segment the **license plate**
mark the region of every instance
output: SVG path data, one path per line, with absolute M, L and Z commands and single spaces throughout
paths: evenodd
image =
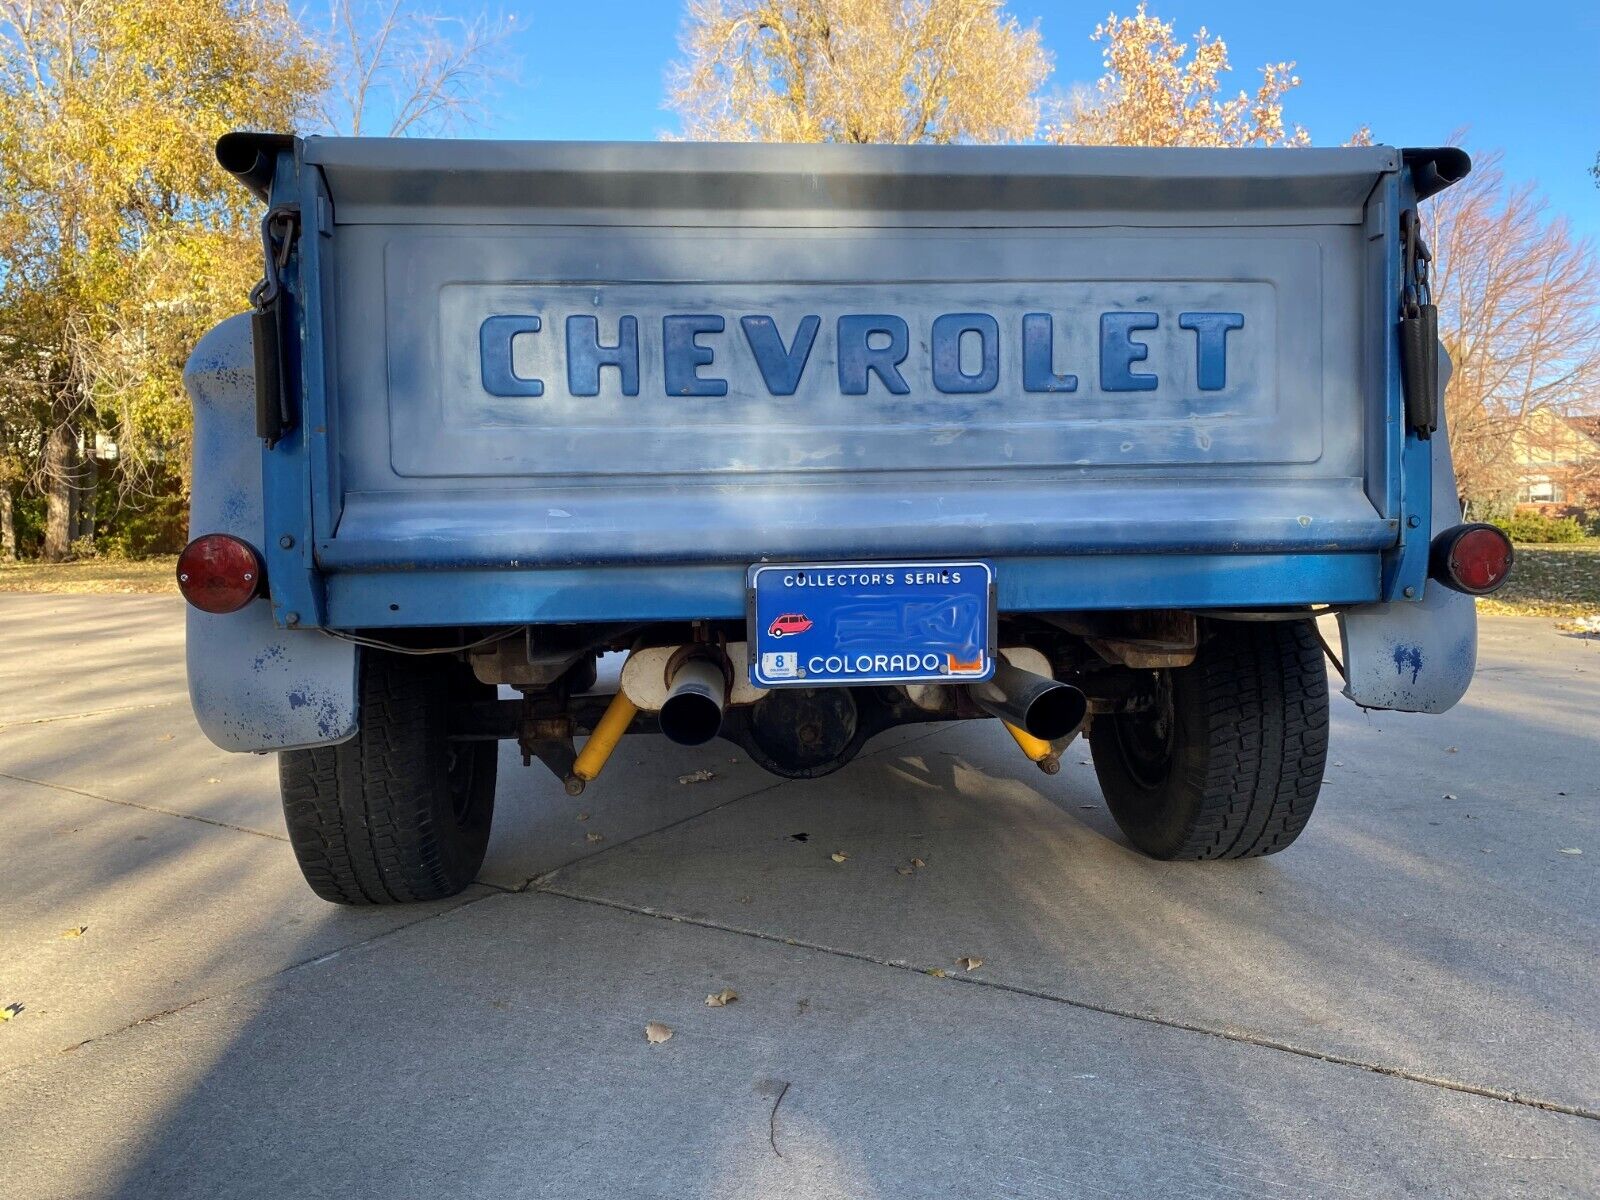
M 758 564 L 747 575 L 751 682 L 759 687 L 958 682 L 978 682 L 992 675 L 995 620 L 994 572 L 985 562 Z

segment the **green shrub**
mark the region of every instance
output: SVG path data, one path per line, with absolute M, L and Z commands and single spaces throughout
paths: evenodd
M 1524 512 L 1515 514 L 1495 521 L 1515 543 L 1568 543 L 1582 541 L 1586 536 L 1586 531 L 1580 522 L 1570 517 L 1552 517 L 1537 513 Z

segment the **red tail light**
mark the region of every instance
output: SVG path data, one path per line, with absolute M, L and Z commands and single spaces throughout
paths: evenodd
M 260 557 L 254 548 L 239 538 L 225 534 L 208 534 L 192 540 L 180 554 L 177 565 L 177 577 L 180 591 L 188 603 L 205 612 L 220 614 L 237 611 L 263 592 L 264 574 Z
M 1474 596 L 1490 594 L 1503 585 L 1509 576 L 1514 560 L 1513 546 L 1506 534 L 1493 524 L 1475 523 L 1456 526 L 1438 535 L 1433 541 L 1430 556 L 1430 572 L 1433 578 L 1452 589 Z

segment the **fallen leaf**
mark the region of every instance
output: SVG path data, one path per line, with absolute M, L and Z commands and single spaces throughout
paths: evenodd
M 663 1043 L 672 1038 L 674 1031 L 668 1026 L 658 1021 L 649 1021 L 645 1027 L 645 1035 L 649 1043 L 654 1044 Z
M 895 867 L 896 873 L 905 876 L 909 876 L 913 874 L 914 868 L 905 865 Z
M 24 1006 L 19 1003 L 12 1003 L 0 1009 L 0 1021 L 8 1021 L 20 1014 L 24 1010 Z
M 604 835 L 596 832 L 589 832 L 585 834 L 586 841 L 590 843 L 597 843 L 603 840 Z
M 209 784 L 220 784 L 221 782 L 220 778 L 216 777 L 208 777 L 206 781 Z
M 156 740 L 159 742 L 166 742 L 174 740 L 175 734 L 171 733 L 167 733 L 159 736 Z
M 957 965 L 962 967 L 965 971 L 970 972 L 977 969 L 983 965 L 984 959 L 971 956 L 963 956 L 955 960 Z
M 926 972 L 930 975 L 937 978 L 947 978 L 947 973 L 941 968 L 934 968 Z
M 910 865 L 914 868 L 919 869 L 923 868 L 927 865 L 925 861 L 920 858 L 913 858 Z
M 685 785 L 706 782 L 715 778 L 715 773 L 708 769 L 700 769 L 678 777 L 678 782 Z
M 733 989 L 725 988 L 716 993 L 708 994 L 705 1000 L 706 1007 L 723 1007 L 739 999 L 738 995 Z
M 831 854 L 832 861 L 836 863 L 842 863 L 846 861 L 848 856 L 845 852 L 837 851 Z
M 67 929 L 60 934 L 60 938 L 69 939 L 80 938 L 83 934 L 87 932 L 88 926 L 84 925 Z
M 1450 754 L 1458 753 L 1458 748 L 1453 746 L 1446 749 L 1446 753 L 1452 753 Z
M 1571 856 L 1578 856 L 1583 854 L 1582 849 L 1577 847 L 1561 847 L 1557 852 Z
M 579 812 L 576 819 L 580 822 L 585 822 L 590 819 L 590 814 L 586 812 Z

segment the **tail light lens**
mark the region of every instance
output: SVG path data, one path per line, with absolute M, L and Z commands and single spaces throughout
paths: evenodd
M 243 540 L 227 534 L 208 534 L 192 540 L 180 554 L 177 565 L 177 578 L 180 591 L 188 603 L 202 611 L 219 614 L 237 611 L 263 592 L 264 574 L 260 557 L 255 549 Z
M 1514 560 L 1513 546 L 1506 534 L 1497 526 L 1481 523 L 1456 526 L 1438 535 L 1433 541 L 1430 556 L 1430 574 L 1442 584 L 1469 595 L 1479 596 L 1493 593 L 1508 580 Z

